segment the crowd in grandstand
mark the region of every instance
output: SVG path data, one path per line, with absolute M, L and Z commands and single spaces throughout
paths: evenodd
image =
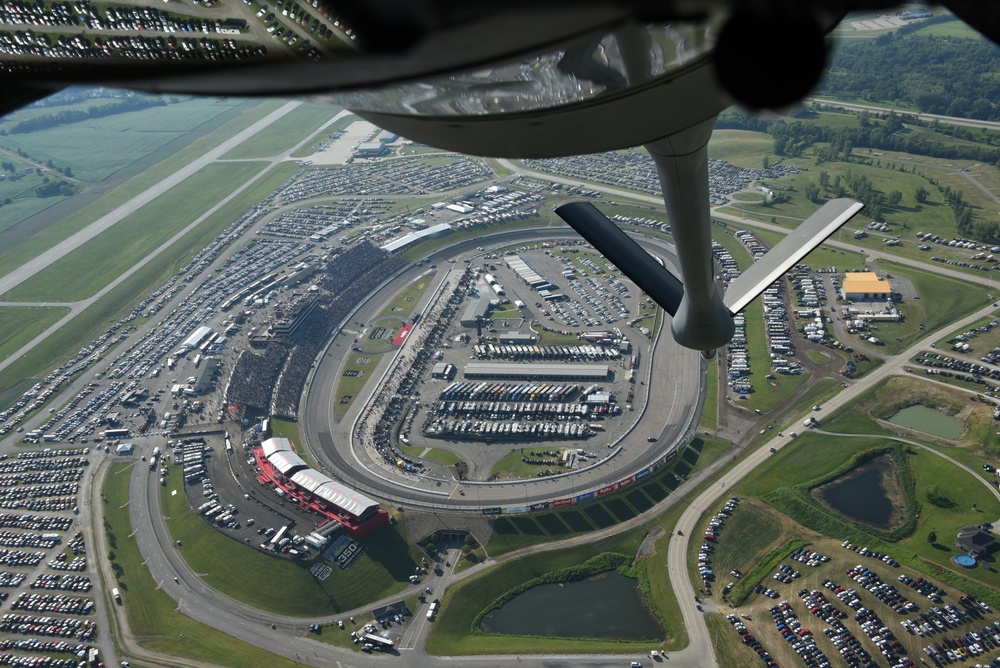
M 402 258 L 388 253 L 367 242 L 362 242 L 341 254 L 328 264 L 325 272 L 318 284 L 321 289 L 320 304 L 297 329 L 290 339 L 293 346 L 275 389 L 271 414 L 282 417 L 296 417 L 302 388 L 312 363 L 319 354 L 328 336 L 368 294 L 387 278 L 399 271 L 407 262 Z
M 247 350 L 242 351 L 234 366 L 226 392 L 226 401 L 244 407 L 265 410 L 270 406 L 272 391 L 286 357 L 286 350 L 284 346 L 272 343 L 268 345 L 262 354 L 257 354 Z

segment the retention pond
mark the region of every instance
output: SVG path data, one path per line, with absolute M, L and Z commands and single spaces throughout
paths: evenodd
M 486 633 L 572 638 L 610 638 L 626 640 L 655 640 L 663 638 L 663 632 L 657 620 L 648 608 L 637 581 L 622 575 L 616 571 L 608 571 L 581 580 L 559 584 L 545 584 L 536 586 L 518 595 L 499 608 L 485 615 L 480 627 Z
M 890 529 L 904 519 L 905 512 L 902 501 L 902 495 L 890 457 L 883 455 L 868 461 L 841 477 L 813 491 L 826 506 L 852 520 L 865 523 L 881 529 Z
M 917 404 L 902 409 L 889 418 L 889 422 L 945 439 L 954 440 L 960 437 L 964 429 L 964 424 L 940 411 L 923 405 Z

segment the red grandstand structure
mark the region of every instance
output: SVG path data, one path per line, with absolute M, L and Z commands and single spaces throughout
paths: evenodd
M 389 519 L 388 513 L 375 501 L 313 469 L 297 455 L 291 442 L 283 437 L 264 440 L 259 447 L 254 448 L 253 455 L 257 465 L 257 479 L 263 485 L 282 493 L 305 509 L 325 518 L 316 528 L 323 527 L 331 521 L 339 522 L 352 537 L 359 537 L 387 523 Z

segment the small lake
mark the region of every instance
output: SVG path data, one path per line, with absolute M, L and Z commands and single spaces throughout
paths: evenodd
M 607 571 L 582 580 L 560 584 L 544 584 L 531 588 L 486 615 L 482 620 L 481 628 L 485 633 L 574 638 L 610 638 L 628 640 L 662 640 L 663 632 L 657 620 L 648 609 L 637 581 L 622 575 L 616 571 Z
M 938 410 L 918 404 L 904 408 L 887 420 L 892 423 L 946 439 L 953 440 L 958 439 L 963 432 L 965 425 L 960 421 L 953 418 Z
M 861 522 L 883 529 L 889 528 L 895 509 L 883 486 L 884 477 L 893 475 L 892 466 L 887 456 L 882 456 L 865 463 L 836 481 L 816 490 L 816 494 L 831 508 L 852 520 Z

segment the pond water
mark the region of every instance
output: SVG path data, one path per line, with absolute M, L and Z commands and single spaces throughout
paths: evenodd
M 894 505 L 887 495 L 883 486 L 883 477 L 893 475 L 890 462 L 887 457 L 881 456 L 863 464 L 836 481 L 817 490 L 818 496 L 834 510 L 853 520 L 866 523 L 882 529 L 889 528 L 894 509 Z
M 962 422 L 953 418 L 938 410 L 919 404 L 904 408 L 887 420 L 892 423 L 926 433 L 935 436 L 952 440 L 957 439 L 961 436 L 965 426 Z
M 649 610 L 636 580 L 624 576 L 615 571 L 607 571 L 582 580 L 560 584 L 544 584 L 531 588 L 484 616 L 480 628 L 487 633 L 576 638 L 611 638 L 629 640 L 647 640 L 662 639 L 663 633 L 657 620 Z

